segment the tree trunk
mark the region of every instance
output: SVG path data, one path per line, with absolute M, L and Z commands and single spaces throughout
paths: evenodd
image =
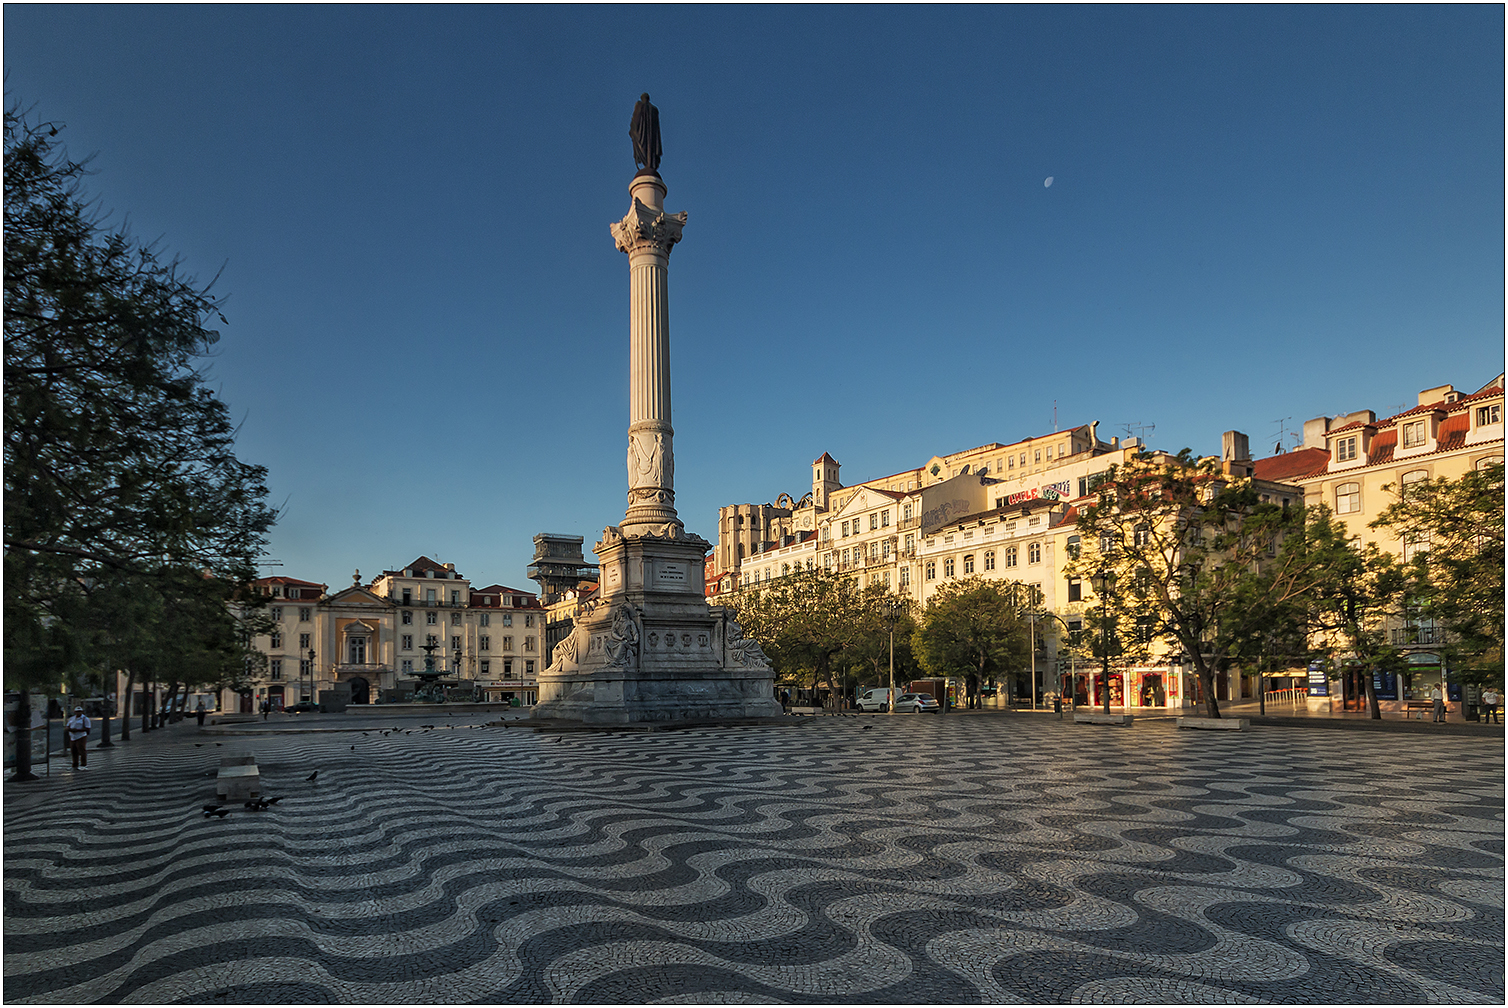
M 1374 675 L 1370 672 L 1364 671 L 1365 685 L 1365 691 L 1368 702 L 1371 719 L 1377 720 L 1381 719 L 1380 707 L 1376 693 Z
M 174 680 L 169 682 L 168 687 L 163 693 L 162 702 L 159 706 L 159 710 L 156 719 L 156 723 L 159 728 L 165 728 L 169 722 L 169 713 L 173 706 L 173 702 L 177 695 L 179 682 Z
M 32 716 L 30 691 L 23 689 L 19 694 L 15 728 L 16 765 L 10 781 L 31 781 L 39 779 L 32 772 L 31 720 Z
M 130 741 L 131 696 L 134 689 L 135 679 L 134 669 L 127 669 L 127 682 L 120 709 L 121 724 L 120 737 L 121 741 Z
M 155 694 L 152 688 L 153 682 L 149 675 L 143 682 L 143 694 L 141 715 L 142 719 L 141 729 L 143 733 L 153 730 L 152 721 L 152 714 L 153 702 Z
M 1205 664 L 1201 658 L 1196 657 L 1195 661 L 1205 698 L 1207 717 L 1218 720 L 1222 717 L 1219 707 L 1215 689 L 1215 668 Z

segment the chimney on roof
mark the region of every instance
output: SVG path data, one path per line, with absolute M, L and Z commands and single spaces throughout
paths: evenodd
M 1249 441 L 1248 436 L 1241 432 L 1232 430 L 1222 433 L 1222 461 L 1250 461 Z
M 1419 393 L 1417 405 L 1421 406 L 1433 404 L 1439 402 L 1453 402 L 1460 398 L 1460 393 L 1456 392 L 1451 384 L 1447 384 L 1423 390 Z

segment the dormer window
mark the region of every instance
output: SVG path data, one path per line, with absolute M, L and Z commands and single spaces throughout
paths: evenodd
M 1402 440 L 1405 448 L 1423 446 L 1426 442 L 1426 421 L 1420 420 L 1403 424 Z
M 1358 439 L 1355 435 L 1350 437 L 1337 439 L 1335 443 L 1334 457 L 1337 462 L 1353 460 L 1357 457 L 1357 449 Z
M 1484 426 L 1502 423 L 1502 407 L 1500 403 L 1488 406 L 1480 407 L 1476 410 L 1476 426 Z

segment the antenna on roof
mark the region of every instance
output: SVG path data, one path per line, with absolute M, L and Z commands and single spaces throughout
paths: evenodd
M 1155 424 L 1148 424 L 1137 421 L 1123 423 L 1120 425 L 1129 439 L 1133 431 L 1138 432 L 1139 441 L 1142 447 L 1146 446 L 1148 433 L 1155 430 Z
M 284 565 L 282 561 L 274 560 L 270 560 L 268 561 L 259 561 L 257 566 L 280 567 Z
M 1053 402 L 1053 429 L 1054 433 L 1058 432 L 1059 426 L 1058 427 L 1057 405 L 1056 398 Z
M 1274 454 L 1282 454 L 1286 450 L 1283 445 L 1284 437 L 1289 433 L 1286 428 L 1286 422 L 1292 420 L 1291 416 L 1272 421 L 1278 426 Z

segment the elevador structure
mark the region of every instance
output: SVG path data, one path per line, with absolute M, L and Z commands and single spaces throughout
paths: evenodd
M 534 717 L 611 724 L 778 716 L 771 665 L 756 642 L 744 636 L 731 611 L 705 603 L 703 559 L 711 544 L 686 530 L 674 507 L 668 306 L 668 260 L 688 217 L 664 212 L 665 185 L 657 170 L 662 156 L 657 112 L 645 94 L 635 106 L 630 131 L 637 164 L 643 166 L 629 185 L 632 202 L 627 215 L 610 228 L 617 247 L 630 257 L 630 422 L 628 430 L 628 506 L 621 524 L 607 527 L 595 548 L 600 564 L 599 597 L 578 619 L 570 635 L 556 645 L 551 663 L 540 676 Z

